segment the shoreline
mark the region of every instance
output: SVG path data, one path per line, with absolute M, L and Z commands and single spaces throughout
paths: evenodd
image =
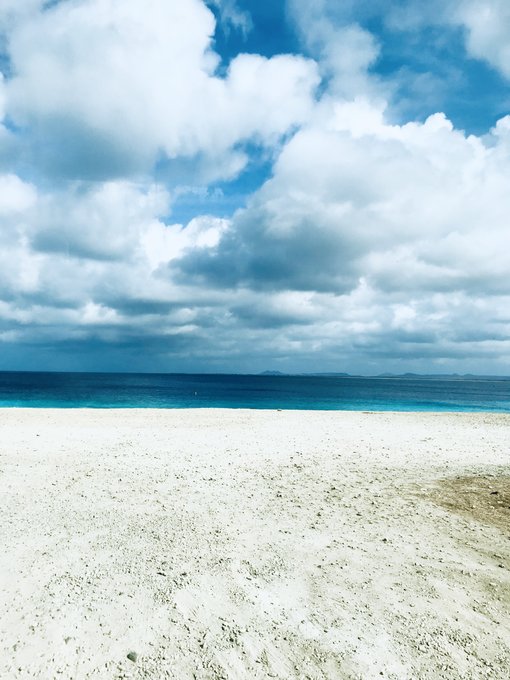
M 146 407 L 142 406 L 36 406 L 0 405 L 0 411 L 24 410 L 29 412 L 38 411 L 54 411 L 58 412 L 79 411 L 97 412 L 106 411 L 130 412 L 137 411 L 144 413 L 152 411 L 157 412 L 202 412 L 206 411 L 227 412 L 275 412 L 298 413 L 344 413 L 367 414 L 388 414 L 393 415 L 404 414 L 457 415 L 498 415 L 510 417 L 510 410 L 500 410 L 484 409 L 472 410 L 468 409 L 462 410 L 415 410 L 411 409 L 405 410 L 375 409 L 347 409 L 333 408 L 329 409 L 317 408 L 256 407 L 206 406 L 185 407 L 171 406 L 156 407 L 151 405 Z
M 19 678 L 174 678 L 179 679 L 335 678 L 453 679 L 498 678 L 510 673 L 510 546 L 506 495 L 510 489 L 509 414 L 488 412 L 266 410 L 262 409 L 45 408 L 0 407 L 0 488 L 4 505 L 0 521 L 4 550 L 0 558 L 0 676 Z

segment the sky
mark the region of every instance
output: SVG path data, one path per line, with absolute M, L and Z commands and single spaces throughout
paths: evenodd
M 0 0 L 0 370 L 146 371 L 151 372 L 347 372 L 371 375 L 385 372 L 510 374 L 510 3 L 506 0 L 147 0 Z

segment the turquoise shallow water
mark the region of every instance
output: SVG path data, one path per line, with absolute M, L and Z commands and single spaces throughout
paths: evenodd
M 6 407 L 181 408 L 225 407 L 230 408 L 405 411 L 467 411 L 510 412 L 510 378 L 492 379 L 410 378 L 381 378 L 318 376 L 214 375 L 165 374 L 55 373 L 0 372 L 0 406 Z

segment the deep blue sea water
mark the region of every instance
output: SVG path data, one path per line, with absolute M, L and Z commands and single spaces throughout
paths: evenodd
M 213 375 L 170 374 L 63 373 L 0 372 L 0 407 L 56 407 L 131 408 L 135 407 L 180 408 L 225 407 L 229 408 L 404 411 L 473 411 L 510 412 L 510 378 L 495 379 L 413 378 L 384 378 L 320 376 Z

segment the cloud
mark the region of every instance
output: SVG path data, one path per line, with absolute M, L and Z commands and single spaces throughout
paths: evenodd
M 366 28 L 380 18 L 385 2 L 293 3 L 291 7 L 307 56 L 281 55 L 268 59 L 256 54 L 229 55 L 221 68 L 211 40 L 216 27 L 213 13 L 199 0 L 136 2 L 132 0 L 68 0 L 50 5 L 35 2 L 26 13 L 19 3 L 4 3 L 0 9 L 0 30 L 5 37 L 5 77 L 0 82 L 0 313 L 0 339 L 5 367 L 35 367 L 173 370 L 343 370 L 369 372 L 384 370 L 457 370 L 506 372 L 509 366 L 510 308 L 508 236 L 510 149 L 510 117 L 502 117 L 492 130 L 481 135 L 467 135 L 441 113 L 397 125 L 394 114 L 399 84 L 376 72 L 385 45 Z M 454 15 L 448 2 L 437 16 L 421 3 L 387 4 L 385 30 L 409 32 L 427 25 L 466 26 L 467 49 L 503 69 L 505 36 L 497 37 L 495 23 L 460 10 L 475 5 L 465 0 Z M 189 200 L 186 220 L 179 219 L 179 197 L 196 191 L 206 198 L 217 191 L 249 193 L 245 205 L 234 213 L 208 214 L 214 202 Z M 262 152 L 272 170 L 258 184 L 203 186 L 237 176 Z M 220 3 L 223 20 L 242 28 L 243 16 L 233 2 Z
M 510 208 L 506 181 L 510 164 L 510 120 L 504 117 L 487 137 L 466 136 L 439 113 L 422 123 L 388 124 L 383 110 L 363 98 L 345 103 L 326 95 L 309 123 L 286 142 L 275 164 L 273 175 L 230 220 L 202 214 L 185 225 L 171 223 L 172 196 L 162 185 L 119 180 L 100 183 L 75 182 L 64 189 L 43 191 L 11 174 L 0 177 L 0 219 L 4 243 L 0 258 L 0 331 L 4 343 L 16 342 L 21 347 L 50 345 L 62 352 L 99 352 L 108 357 L 116 346 L 124 359 L 139 346 L 168 366 L 214 368 L 218 370 L 263 370 L 269 362 L 283 370 L 362 370 L 397 369 L 433 370 L 471 370 L 474 357 L 485 370 L 507 365 L 510 296 L 507 216 Z
M 454 327 L 460 317 L 467 332 L 473 305 L 477 305 L 477 324 L 483 309 L 484 330 L 478 334 L 486 341 L 504 336 L 496 319 L 508 302 L 510 258 L 507 247 L 510 201 L 504 179 L 510 169 L 509 118 L 502 119 L 487 138 L 468 136 L 454 128 L 442 114 L 433 115 L 424 124 L 388 125 L 383 113 L 364 100 L 347 103 L 329 102 L 315 123 L 297 133 L 284 147 L 275 165 L 273 177 L 253 196 L 247 208 L 238 212 L 216 245 L 190 250 L 170 265 L 176 280 L 229 290 L 242 288 L 260 292 L 270 300 L 288 291 L 327 295 L 337 302 L 313 320 L 314 342 L 319 343 L 317 332 L 336 318 L 338 337 L 352 337 L 355 328 L 347 320 L 348 300 L 355 299 L 359 291 L 370 291 L 369 324 L 359 328 L 367 353 L 373 345 L 405 349 L 406 355 L 428 343 L 439 356 L 444 349 L 442 338 L 449 338 L 461 355 L 465 345 L 455 339 Z
M 364 96 L 380 103 L 386 102 L 389 116 L 396 122 L 404 122 L 417 117 L 422 120 L 436 111 L 445 111 L 462 127 L 479 133 L 508 111 L 508 94 L 504 86 L 504 79 L 510 77 L 510 9 L 506 0 L 430 0 L 426 3 L 416 0 L 366 0 L 336 2 L 332 0 L 322 0 L 312 3 L 301 0 L 287 0 L 288 11 L 300 37 L 304 50 L 318 61 L 325 87 L 335 96 L 349 99 Z M 485 64 L 473 63 L 473 58 Z
M 21 21 L 32 13 L 37 11 L 42 8 L 45 3 L 45 0 L 24 0 L 23 2 L 19 2 L 19 0 L 2 0 L 0 7 L 0 34 L 6 35 L 10 32 L 17 22 Z
M 245 10 L 241 10 L 236 0 L 208 0 L 208 4 L 214 7 L 218 10 L 222 27 L 228 34 L 231 27 L 239 31 L 245 36 L 253 29 L 253 22 L 250 13 Z
M 288 5 L 289 14 L 295 25 L 304 45 L 312 56 L 318 60 L 323 76 L 328 83 L 329 90 L 337 95 L 349 97 L 356 95 L 381 93 L 382 88 L 379 78 L 368 72 L 379 56 L 379 46 L 373 34 L 363 28 L 354 18 L 354 13 L 349 10 L 349 3 L 333 3 L 328 0 L 321 0 L 311 3 L 304 0 L 289 0 Z
M 107 179 L 150 172 L 155 162 L 164 159 L 171 163 L 180 159 L 210 159 L 208 173 L 212 175 L 212 158 L 218 178 L 237 174 L 247 160 L 238 150 L 239 145 L 250 140 L 269 145 L 307 118 L 313 102 L 313 91 L 318 82 L 314 63 L 297 56 L 279 56 L 269 59 L 254 55 L 240 55 L 231 61 L 225 79 L 215 74 L 220 58 L 212 51 L 211 40 L 215 26 L 214 16 L 200 0 L 151 0 L 142 4 L 135 0 L 69 0 L 50 8 L 32 13 L 12 29 L 9 42 L 9 54 L 13 76 L 7 84 L 7 106 L 10 117 L 25 130 L 31 141 L 34 161 L 47 173 L 75 179 Z
M 5 124 L 6 103 L 5 82 L 4 77 L 0 70 L 0 170 L 10 170 L 10 166 L 17 150 L 16 147 L 16 143 L 13 136 L 7 128 Z
M 506 0 L 434 0 L 425 4 L 417 0 L 412 0 L 404 5 L 395 1 L 386 7 L 385 20 L 390 27 L 403 31 L 415 31 L 426 26 L 458 26 L 465 31 L 465 47 L 470 56 L 485 61 L 508 78 L 510 74 L 510 7 Z
M 167 192 L 159 185 L 141 187 L 125 181 L 114 181 L 95 185 L 76 183 L 63 190 L 39 196 L 37 207 L 27 232 L 33 251 L 50 253 L 62 253 L 69 257 L 97 260 L 123 260 L 130 257 L 138 246 L 141 233 L 159 223 L 156 218 L 167 211 L 169 198 Z
M 4 223 L 4 228 L 13 227 L 12 218 L 23 214 L 32 207 L 36 199 L 36 189 L 28 183 L 23 181 L 15 175 L 10 174 L 0 176 L 0 218 Z
M 476 58 L 483 59 L 500 71 L 506 78 L 510 78 L 510 5 L 504 0 L 462 0 L 453 12 L 454 19 L 460 22 L 467 29 L 467 36 L 466 43 L 469 53 Z

